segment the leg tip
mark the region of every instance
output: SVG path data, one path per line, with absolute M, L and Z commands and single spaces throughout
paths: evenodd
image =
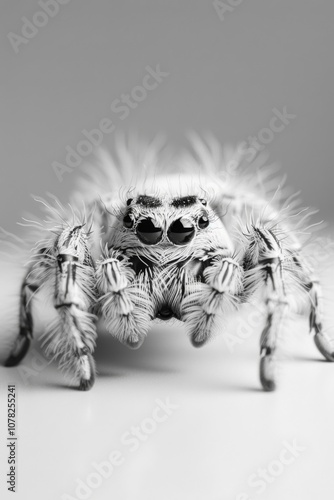
M 126 343 L 126 346 L 134 350 L 139 349 L 142 345 L 145 339 L 146 338 L 142 337 L 135 341 L 130 340 L 126 340 L 125 345 Z
M 78 390 L 83 391 L 88 391 L 93 387 L 95 380 L 94 376 L 89 379 L 81 379 L 78 388 Z
M 6 359 L 6 360 L 4 364 L 5 367 L 13 367 L 20 363 L 19 362 L 15 356 L 11 355 Z
M 263 390 L 267 392 L 272 392 L 276 390 L 277 386 L 275 381 L 274 370 L 274 362 L 272 358 L 273 357 L 265 356 L 261 359 L 260 366 L 260 379 Z
M 81 374 L 78 389 L 81 391 L 86 391 L 90 390 L 93 386 L 95 381 L 95 363 L 93 357 L 90 353 L 88 353 L 79 358 L 80 366 L 80 370 Z
M 334 362 L 334 353 L 332 348 L 331 347 L 329 342 L 323 334 L 323 333 L 319 332 L 315 334 L 314 339 L 315 344 L 317 347 L 319 351 L 325 358 L 327 360 L 331 362 Z
M 191 339 L 191 345 L 192 343 L 193 347 L 198 348 L 203 347 L 207 342 L 207 340 L 198 341 L 194 339 Z
M 204 335 L 206 336 L 201 335 L 201 336 L 197 334 L 194 334 L 190 336 L 191 345 L 192 343 L 193 347 L 198 348 L 203 347 L 209 341 L 210 337 L 209 335 Z
M 9 356 L 6 360 L 4 364 L 5 367 L 11 367 L 16 366 L 20 363 L 27 353 L 29 349 L 31 341 L 29 337 L 23 336 L 20 335 L 16 340 L 11 352 Z
M 272 380 L 267 380 L 261 379 L 261 381 L 262 387 L 265 392 L 271 392 L 275 391 L 277 387 L 275 382 Z

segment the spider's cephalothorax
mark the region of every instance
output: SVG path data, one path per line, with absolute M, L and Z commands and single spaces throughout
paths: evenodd
M 153 320 L 176 318 L 184 323 L 194 346 L 203 346 L 221 326 L 226 314 L 239 308 L 255 296 L 265 304 L 266 317 L 261 339 L 260 379 L 265 390 L 273 390 L 275 386 L 275 353 L 283 318 L 291 308 L 291 297 L 299 297 L 308 304 L 311 330 L 315 333 L 316 346 L 328 360 L 334 360 L 329 338 L 323 333 L 319 283 L 296 235 L 305 217 L 299 218 L 292 198 L 285 203 L 268 202 L 270 187 L 262 191 L 270 170 L 253 171 L 247 163 L 247 173 L 243 173 L 243 159 L 239 149 L 232 161 L 240 166 L 230 174 L 224 156 L 217 157 L 217 147 L 209 148 L 203 143 L 197 142 L 196 156 L 180 157 L 178 164 L 178 174 L 168 173 L 168 167 L 162 163 L 159 173 L 159 160 L 149 149 L 141 160 L 146 174 L 133 189 L 129 178 L 120 178 L 119 170 L 129 171 L 129 152 L 122 149 L 119 154 L 121 170 L 111 160 L 101 169 L 91 170 L 91 181 L 82 185 L 69 214 L 59 203 L 48 207 L 50 227 L 42 227 L 42 234 L 21 289 L 20 330 L 6 364 L 12 366 L 18 363 L 27 352 L 33 333 L 32 296 L 44 287 L 51 291 L 57 316 L 44 333 L 46 352 L 59 359 L 61 367 L 68 369 L 77 377 L 80 389 L 89 389 L 94 382 L 95 370 L 93 357 L 96 335 L 95 316 L 101 314 L 110 333 L 129 346 L 136 348 L 142 344 Z M 130 172 L 138 171 L 138 158 L 133 155 Z M 92 219 L 88 224 L 86 212 L 82 213 L 82 196 Z M 150 177 L 147 171 L 148 161 L 156 166 Z M 122 200 L 121 192 L 125 185 L 129 194 Z

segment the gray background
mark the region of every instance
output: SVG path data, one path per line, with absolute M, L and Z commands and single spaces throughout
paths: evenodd
M 94 129 L 102 117 L 112 118 L 119 131 L 138 130 L 142 136 L 150 138 L 158 131 L 164 132 L 170 142 L 179 145 L 185 143 L 184 132 L 190 129 L 213 132 L 222 143 L 236 143 L 268 126 L 275 107 L 281 110 L 284 106 L 297 117 L 267 146 L 271 160 L 279 161 L 293 187 L 302 190 L 305 204 L 320 207 L 323 217 L 331 218 L 333 177 L 332 158 L 333 102 L 333 3 L 328 0 L 263 1 L 257 0 L 241 2 L 221 21 L 211 1 L 115 1 L 103 0 L 87 1 L 71 0 L 25 45 L 19 45 L 19 54 L 15 53 L 7 37 L 8 32 L 21 33 L 23 15 L 31 20 L 40 7 L 35 0 L 9 2 L 2 0 L 0 25 L 2 33 L 1 54 L 1 142 L 0 225 L 16 232 L 15 224 L 24 209 L 38 211 L 29 193 L 42 195 L 48 190 L 65 200 L 77 173 L 65 174 L 63 183 L 59 182 L 51 167 L 53 161 L 64 161 L 66 145 L 74 147 L 82 138 L 81 129 Z M 158 65 L 170 75 L 123 121 L 109 109 L 111 102 L 141 83 L 147 65 Z M 114 137 L 113 132 L 105 137 L 103 144 L 112 149 Z
M 333 1 L 244 0 L 221 21 L 210 1 L 71 1 L 15 55 L 6 33 L 21 33 L 22 15 L 31 19 L 40 8 L 36 0 L 1 0 L 2 57 L 0 225 L 13 232 L 22 210 L 36 210 L 29 193 L 44 195 L 49 190 L 65 200 L 78 172 L 66 175 L 60 184 L 51 167 L 53 161 L 63 162 L 67 145 L 74 147 L 82 139 L 81 130 L 95 128 L 103 117 L 113 118 L 118 131 L 136 130 L 149 137 L 162 130 L 173 144 L 183 145 L 185 130 L 212 131 L 222 143 L 235 143 L 260 132 L 273 118 L 273 108 L 286 109 L 297 117 L 267 146 L 272 160 L 279 161 L 294 187 L 303 190 L 305 203 L 319 206 L 324 217 L 331 219 L 333 100 Z M 87 481 L 96 464 L 105 461 L 111 451 L 120 449 L 126 461 L 89 496 L 93 500 L 171 500 L 297 500 L 333 500 L 333 454 L 334 381 L 333 364 L 324 362 L 312 342 L 307 317 L 287 323 L 282 340 L 277 391 L 270 394 L 261 391 L 258 373 L 260 324 L 252 324 L 253 330 L 231 352 L 223 335 L 203 349 L 193 349 L 182 326 L 154 327 L 139 352 L 127 349 L 109 335 L 99 335 L 96 356 L 98 375 L 94 388 L 86 394 L 70 389 L 54 363 L 45 361 L 36 340 L 21 366 L 10 369 L 0 366 L 0 498 L 14 498 L 6 489 L 7 457 L 6 441 L 7 417 L 7 384 L 16 384 L 18 401 L 18 500 L 61 500 L 74 498 L 77 480 Z M 17 332 L 18 292 L 21 280 L 17 254 L 11 262 L 0 261 L 0 354 L 5 340 Z M 140 84 L 146 72 L 145 67 L 158 65 L 170 75 L 123 121 L 109 109 L 112 101 Z M 169 398 L 178 408 L 149 435 L 134 454 L 121 442 L 121 435 L 150 418 L 158 400 Z M 288 443 L 296 441 L 303 452 L 268 485 L 262 495 L 248 485 L 248 478 L 262 468 L 268 469 Z M 326 312 L 333 312 L 333 257 L 330 266 L 323 262 L 321 278 L 325 286 Z M 37 297 L 35 307 L 49 322 L 49 312 Z M 243 332 L 249 321 L 253 306 L 240 319 Z M 112 149 L 114 134 L 106 135 L 104 144 Z M 234 316 L 228 331 L 239 331 Z M 36 334 L 43 332 L 43 323 L 37 323 Z

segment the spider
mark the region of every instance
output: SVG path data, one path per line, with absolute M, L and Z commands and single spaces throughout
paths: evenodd
M 27 353 L 33 334 L 32 302 L 36 294 L 45 288 L 52 297 L 57 316 L 46 328 L 43 335 L 46 354 L 58 358 L 60 367 L 71 372 L 80 390 L 91 389 L 95 379 L 94 349 L 97 335 L 96 319 L 102 317 L 109 332 L 127 346 L 138 349 L 142 344 L 154 319 L 168 321 L 174 318 L 184 323 L 193 345 L 199 347 L 207 343 L 212 336 L 223 328 L 226 314 L 234 314 L 245 304 L 253 300 L 261 301 L 265 309 L 265 323 L 260 342 L 260 380 L 264 390 L 271 391 L 276 387 L 275 362 L 278 341 L 284 318 L 292 309 L 292 298 L 298 297 L 307 306 L 310 326 L 317 348 L 330 361 L 334 360 L 329 338 L 322 327 L 320 284 L 299 235 L 309 214 L 299 209 L 295 196 L 288 196 L 279 185 L 273 168 L 265 167 L 263 159 L 249 159 L 249 152 L 243 145 L 235 150 L 221 150 L 213 140 L 194 138 L 192 152 L 173 156 L 154 144 L 145 148 L 130 147 L 125 140 L 118 143 L 116 160 L 102 151 L 98 161 L 86 171 L 68 209 L 55 198 L 50 203 L 38 198 L 46 208 L 48 219 L 33 224 L 36 228 L 33 238 L 37 239 L 21 288 L 19 316 L 19 331 L 5 365 L 16 366 Z

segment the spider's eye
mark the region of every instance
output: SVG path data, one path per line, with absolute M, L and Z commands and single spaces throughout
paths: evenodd
M 133 200 L 133 198 L 129 198 L 126 203 L 128 207 L 130 205 Z
M 199 229 L 203 229 L 207 228 L 209 224 L 209 220 L 206 214 L 202 214 L 200 218 L 198 220 L 198 225 Z
M 133 227 L 134 223 L 134 221 L 132 215 L 129 213 L 127 213 L 123 219 L 123 224 L 125 228 L 130 229 Z
M 155 245 L 161 240 L 163 232 L 162 228 L 158 225 L 156 221 L 149 217 L 141 220 L 138 224 L 136 229 L 136 233 L 139 239 L 144 243 L 150 245 Z
M 201 199 L 199 200 L 205 207 L 207 205 L 207 201 L 205 199 Z
M 168 230 L 168 237 L 171 242 L 177 245 L 183 245 L 191 241 L 195 234 L 195 229 L 193 223 L 188 219 L 184 218 L 180 218 L 172 223 Z

